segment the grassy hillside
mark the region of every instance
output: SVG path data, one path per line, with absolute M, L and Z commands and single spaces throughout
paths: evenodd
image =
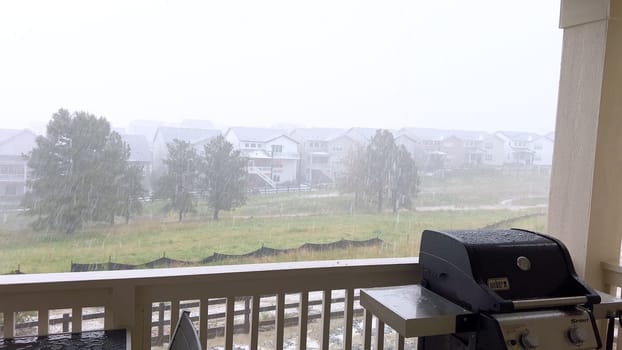
M 160 210 L 163 204 L 159 202 L 149 204 L 142 216 L 125 225 L 120 223 L 113 226 L 95 225 L 70 235 L 52 232 L 35 232 L 23 226 L 27 218 L 14 214 L 4 215 L 4 223 L 0 228 L 0 274 L 19 268 L 26 273 L 69 271 L 71 262 L 88 263 L 112 261 L 120 263 L 141 264 L 158 258 L 165 254 L 169 258 L 197 261 L 216 252 L 227 254 L 244 254 L 265 246 L 273 248 L 295 248 L 305 243 L 327 243 L 342 239 L 363 240 L 378 237 L 386 243 L 382 246 L 319 252 L 301 252 L 260 259 L 241 259 L 226 261 L 232 263 L 273 261 L 408 256 L 417 255 L 420 233 L 425 229 L 474 229 L 486 227 L 520 227 L 544 231 L 546 223 L 544 194 L 548 191 L 548 176 L 539 174 L 531 174 L 529 180 L 514 175 L 466 174 L 459 176 L 448 174 L 442 178 L 423 177 L 416 211 L 402 211 L 397 214 L 387 212 L 378 214 L 364 208 L 354 207 L 351 195 L 342 195 L 334 191 L 252 195 L 246 205 L 232 212 L 224 212 L 220 221 L 211 221 L 209 209 L 205 204 L 200 204 L 196 213 L 189 215 L 184 222 L 178 223 L 174 214 L 163 214 Z

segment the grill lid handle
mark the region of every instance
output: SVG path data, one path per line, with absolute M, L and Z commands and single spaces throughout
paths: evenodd
M 512 301 L 515 310 L 526 310 L 540 308 L 546 308 L 564 306 L 570 306 L 586 304 L 588 300 L 586 296 L 575 296 L 571 297 L 545 298 L 522 300 L 516 300 Z

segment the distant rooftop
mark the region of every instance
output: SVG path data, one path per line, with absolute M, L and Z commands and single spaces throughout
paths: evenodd
M 195 143 L 221 134 L 220 130 L 205 129 L 189 128 L 167 127 L 160 126 L 157 130 L 154 138 L 161 137 L 165 143 L 169 143 L 176 139 L 192 143 Z
M 232 127 L 226 132 L 228 133 L 233 132 L 240 141 L 262 142 L 266 142 L 276 138 L 280 136 L 288 136 L 285 130 L 279 129 L 264 128 L 242 127 Z
M 541 136 L 535 133 L 528 132 L 506 131 L 499 131 L 498 134 L 501 134 L 514 141 L 528 141 L 526 142 L 532 141 L 540 137 L 542 137 Z
M 350 137 L 354 140 L 360 143 L 366 143 L 370 141 L 375 135 L 378 130 L 383 128 L 368 128 L 354 127 L 349 129 L 345 134 Z M 389 131 L 393 133 L 390 129 Z
M 35 133 L 27 129 L 0 129 L 0 154 L 10 156 L 20 156 L 29 153 L 36 145 L 35 141 L 37 136 Z
M 152 157 L 148 142 L 145 136 L 141 135 L 131 135 L 127 134 L 122 136 L 122 138 L 125 143 L 127 143 L 130 148 L 130 156 L 129 161 L 142 162 L 150 162 Z
M 480 141 L 491 135 L 491 134 L 479 131 L 461 130 L 433 129 L 435 128 L 422 128 L 406 127 L 398 131 L 398 133 L 407 135 L 414 138 L 422 140 L 435 140 L 439 141 L 450 137 L 455 136 L 463 140 Z
M 8 139 L 24 131 L 24 129 L 0 129 L 0 142 L 3 142 Z
M 346 130 L 345 129 L 331 128 L 298 128 L 293 130 L 290 134 L 291 137 L 299 141 L 329 141 L 334 139 L 345 134 Z

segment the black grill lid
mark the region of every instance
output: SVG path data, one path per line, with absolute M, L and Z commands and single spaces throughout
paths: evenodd
M 504 312 L 514 311 L 514 301 L 585 296 L 588 304 L 601 302 L 599 296 L 576 276 L 572 262 L 565 246 L 559 241 L 551 237 L 528 231 L 514 229 L 508 230 L 459 231 L 443 232 L 427 230 L 423 233 L 420 251 L 420 262 L 424 269 L 424 284 L 433 291 L 473 311 Z

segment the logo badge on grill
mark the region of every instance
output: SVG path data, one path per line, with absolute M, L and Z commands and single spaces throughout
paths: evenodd
M 504 277 L 500 278 L 491 278 L 487 280 L 487 284 L 489 288 L 495 291 L 499 291 L 508 290 L 510 289 L 510 286 L 508 278 Z

